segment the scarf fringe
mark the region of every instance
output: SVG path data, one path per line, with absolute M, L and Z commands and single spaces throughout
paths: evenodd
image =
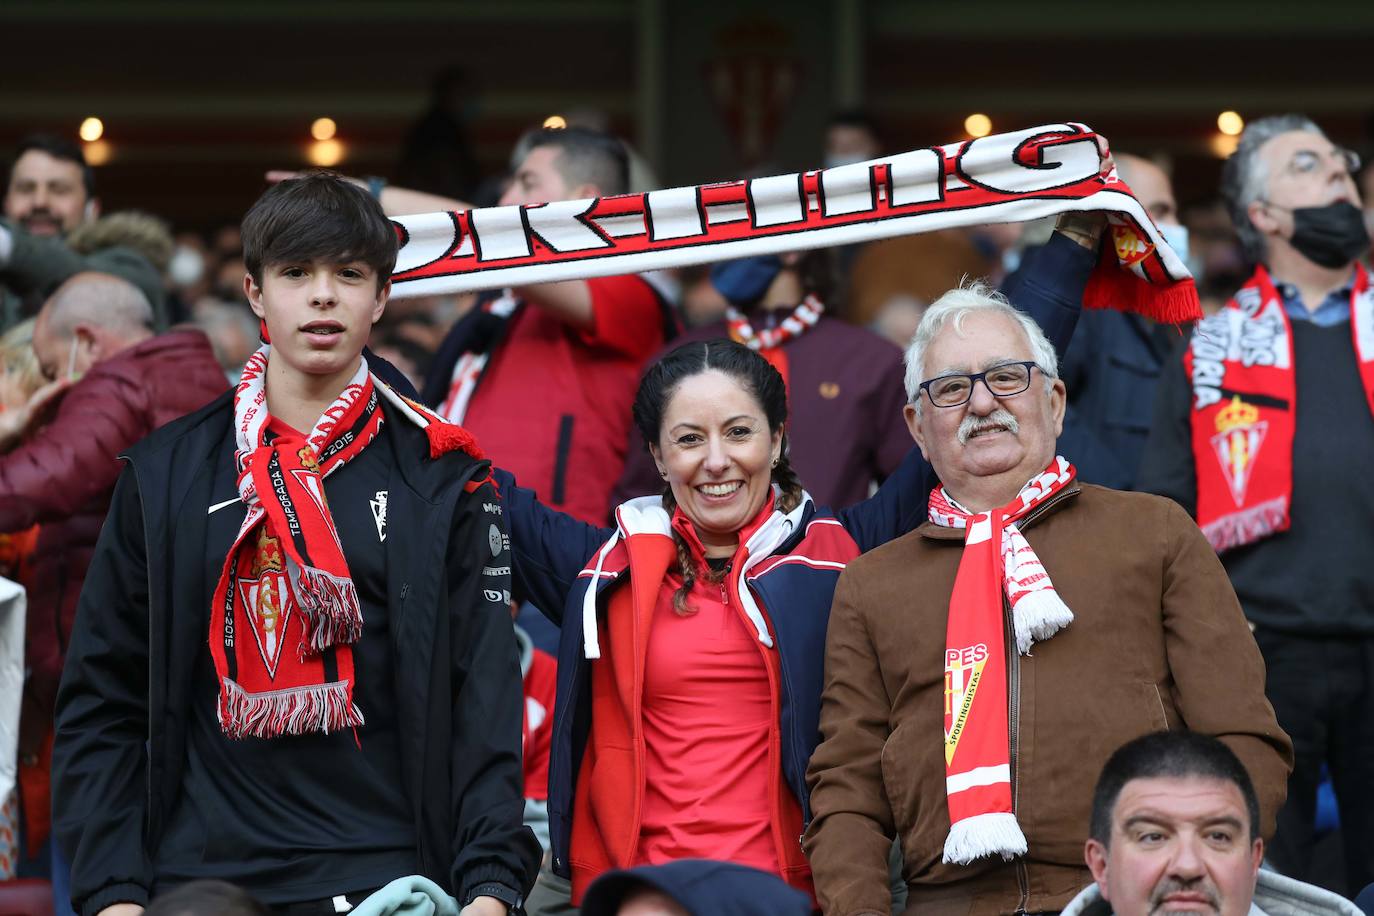
M 943 860 L 945 864 L 967 865 L 980 858 L 996 855 L 1009 862 L 1017 855 L 1025 855 L 1028 850 L 1027 841 L 1013 813 L 1001 812 L 980 814 L 959 820 L 952 825 L 944 846 Z
M 1090 274 L 1083 296 L 1084 308 L 1117 310 L 1139 314 L 1160 323 L 1175 324 L 1200 320 L 1203 316 L 1195 283 L 1191 278 L 1176 281 L 1165 285 L 1153 284 L 1118 264 L 1109 239 L 1102 246 L 1099 262 Z
M 218 713 L 220 727 L 227 736 L 237 739 L 248 737 L 269 738 L 284 734 L 297 735 L 312 732 L 328 733 L 365 724 L 361 711 L 351 700 L 350 683 L 346 681 L 254 694 L 226 676 L 223 680 Z
M 1203 533 L 1215 551 L 1219 553 L 1231 548 L 1251 543 L 1288 528 L 1287 497 L 1282 496 L 1247 509 L 1225 515 L 1202 527 Z
M 1013 607 L 1013 623 L 1019 655 L 1027 655 L 1034 642 L 1048 639 L 1073 622 L 1074 618 L 1072 611 L 1054 591 L 1047 589 L 1030 592 L 1020 597 Z
M 313 653 L 319 653 L 329 648 L 354 643 L 361 635 L 363 624 L 356 587 L 351 578 L 336 576 L 318 568 L 304 567 L 300 568 L 298 598 L 309 624 L 305 642 Z

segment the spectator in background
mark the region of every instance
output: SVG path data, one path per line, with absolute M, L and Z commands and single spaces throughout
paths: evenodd
M 396 172 L 397 184 L 424 192 L 462 200 L 471 199 L 482 178 L 473 151 L 467 128 L 480 99 L 463 67 L 453 66 L 441 70 L 433 81 L 427 111 L 407 130 Z
M 822 165 L 829 168 L 866 161 L 882 155 L 884 146 L 876 120 L 865 111 L 854 109 L 837 112 L 828 121 L 826 127 Z M 862 243 L 829 249 L 829 257 L 835 275 L 842 283 L 841 289 L 846 288 L 854 259 L 863 248 Z M 903 345 L 908 336 L 894 343 Z
M 0 810 L 0 860 L 8 853 L 11 871 L 3 878 L 14 877 L 13 868 L 18 865 L 20 875 L 48 874 L 50 867 L 47 843 L 50 823 L 50 803 L 48 787 L 49 755 L 45 742 L 37 749 L 26 746 L 21 753 L 12 739 L 9 746 L 15 748 L 18 764 L 15 780 L 16 801 Z M 45 383 L 31 345 L 34 319 L 27 319 L 0 336 L 0 415 L 9 410 L 26 410 L 31 398 Z M 38 525 L 19 531 L 0 533 L 0 577 L 11 580 L 27 591 L 33 587 L 31 563 L 38 532 Z M 27 647 L 19 648 L 22 668 L 27 668 Z M 17 731 L 19 722 L 12 722 L 11 737 Z M 13 759 L 2 764 L 13 766 Z M 4 871 L 4 863 L 0 861 L 0 872 Z
M 511 472 L 545 502 L 587 522 L 604 523 L 611 492 L 623 469 L 630 426 L 630 405 L 641 367 L 676 329 L 669 305 L 642 275 L 628 275 L 520 287 L 488 295 L 448 333 L 423 390 L 424 399 L 448 419 L 471 429 L 493 461 Z M 531 204 L 623 193 L 627 179 L 625 152 L 616 138 L 584 129 L 543 130 L 535 136 L 502 205 Z
M 833 114 L 827 123 L 824 148 L 823 167 L 829 168 L 861 162 L 879 157 L 883 152 L 883 144 L 877 122 L 866 112 L 859 110 L 847 110 Z
M 1215 738 L 1185 731 L 1167 731 L 1141 736 L 1118 749 L 1105 764 L 1094 790 L 1090 834 L 1084 853 L 1094 881 L 1063 909 L 1061 916 L 1142 916 L 1155 913 L 1210 912 L 1222 916 L 1259 916 L 1300 913 L 1309 916 L 1361 916 L 1353 904 L 1337 895 L 1260 868 L 1264 847 L 1259 828 L 1259 803 L 1251 778 L 1232 750 Z
M 0 225 L 0 331 L 37 312 L 44 299 L 63 281 L 80 271 L 96 271 L 123 277 L 141 289 L 154 308 L 156 324 L 162 323 L 163 293 L 161 276 L 140 248 L 141 234 L 130 240 L 120 227 L 109 233 L 96 232 L 89 235 L 82 251 L 73 250 L 63 239 L 98 216 L 100 209 L 95 193 L 93 173 L 77 143 L 57 137 L 36 134 L 21 141 L 7 181 Z
M 888 849 L 900 837 L 909 912 L 1035 913 L 1059 910 L 1088 880 L 1081 859 L 1090 804 L 1086 787 L 1114 746 L 1160 727 L 1186 727 L 1221 736 L 1248 763 L 1259 786 L 1267 825 L 1282 800 L 1292 750 L 1263 695 L 1263 666 L 1226 576 L 1190 518 L 1167 500 L 1080 484 L 1055 447 L 1065 400 L 1054 348 L 1031 318 L 977 286 L 952 291 L 931 306 L 907 353 L 906 414 L 913 436 L 942 483 L 929 499 L 929 520 L 910 534 L 850 561 L 837 586 L 827 636 L 819 744 L 808 768 L 813 816 L 805 839 L 820 901 L 828 915 L 889 911 Z
M 100 205 L 96 196 L 93 170 L 87 165 L 79 146 L 72 141 L 49 135 L 32 135 L 20 141 L 11 168 L 3 205 L 5 217 L 32 235 L 44 237 L 60 237 L 99 215 Z
M 790 458 L 818 504 L 841 508 L 867 498 L 873 485 L 893 472 L 911 447 L 910 437 L 900 418 L 905 397 L 902 386 L 901 350 L 868 331 L 845 324 L 825 310 L 832 290 L 829 250 L 817 250 L 776 256 L 754 257 L 716 264 L 711 271 L 711 284 L 730 303 L 726 319 L 685 333 L 680 342 L 701 341 L 727 337 L 760 353 L 779 371 L 788 387 Z M 662 490 L 662 480 L 637 431 L 628 446 L 627 465 L 614 494 L 614 504 Z
M 0 532 L 17 532 L 41 524 L 33 556 L 29 605 L 28 668 L 21 732 L 21 754 L 37 759 L 50 735 L 56 691 L 73 625 L 77 600 L 120 469 L 119 454 L 159 426 L 206 403 L 227 388 L 204 334 L 191 329 L 154 335 L 152 306 L 142 292 L 124 279 L 105 274 L 79 273 L 62 284 L 40 311 L 33 333 L 33 348 L 52 397 L 0 413 Z M 60 912 L 65 911 L 64 865 L 54 865 L 54 883 Z
M 524 699 L 522 734 L 523 776 L 525 803 L 525 822 L 534 832 L 545 852 L 546 862 L 550 845 L 547 807 L 549 762 L 557 679 L 557 662 L 551 654 L 536 647 L 530 637 L 517 622 L 513 627 L 519 649 Z M 519 606 L 512 604 L 512 618 Z
M 1161 369 L 1180 339 L 1177 328 L 1156 323 L 1137 314 L 1109 309 L 1084 310 L 1067 353 L 1063 354 L 1062 373 L 1069 401 L 1059 448 L 1072 456 L 1081 480 L 1119 489 L 1132 489 L 1152 420 L 1155 389 Z M 1180 258 L 1188 259 L 1188 233 L 1178 220 L 1178 211 L 1169 177 L 1155 162 L 1137 156 L 1117 153 L 1115 157 L 1119 177 L 1127 183 Z M 1022 263 L 1034 259 L 1035 252 L 1027 252 Z
M 1374 880 L 1374 564 L 1374 475 L 1374 296 L 1368 272 L 1359 262 L 1371 245 L 1354 179 L 1355 156 L 1332 143 L 1307 117 L 1287 115 L 1250 121 L 1223 171 L 1223 189 L 1237 232 L 1258 267 L 1227 307 L 1198 325 L 1187 345 L 1166 364 L 1141 470 L 1140 489 L 1172 497 L 1192 513 L 1225 565 L 1265 658 L 1268 696 L 1294 744 L 1296 764 L 1269 856 L 1277 869 L 1301 880 L 1316 880 L 1311 861 L 1317 792 L 1323 762 L 1330 766 L 1341 819 L 1346 884 L 1335 889 L 1353 893 Z

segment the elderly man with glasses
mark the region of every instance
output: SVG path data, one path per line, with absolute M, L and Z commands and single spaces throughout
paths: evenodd
M 1295 767 L 1269 856 L 1276 867 L 1300 880 L 1319 881 L 1333 870 L 1325 863 L 1313 870 L 1314 822 L 1322 765 L 1329 765 L 1339 806 L 1344 852 L 1344 881 L 1330 881 L 1331 889 L 1352 894 L 1374 880 L 1374 562 L 1374 290 L 1362 261 L 1371 249 L 1354 176 L 1359 159 L 1335 145 L 1308 119 L 1290 114 L 1250 123 L 1223 171 L 1223 189 L 1238 234 L 1257 266 L 1252 276 L 1219 313 L 1202 322 L 1165 368 L 1156 397 L 1154 426 L 1143 457 L 1139 488 L 1174 498 L 1193 515 L 1224 563 L 1266 662 L 1268 696 L 1295 749 Z
M 942 484 L 932 495 L 926 524 L 850 563 L 838 583 L 828 634 L 820 745 L 810 763 L 812 821 L 805 838 L 820 901 L 827 914 L 889 913 L 887 858 L 892 838 L 900 838 L 908 913 L 966 915 L 1058 911 L 1091 879 L 1083 861 L 1093 781 L 1113 750 L 1132 738 L 1165 728 L 1186 728 L 1219 737 L 1245 763 L 1256 786 L 1267 831 L 1283 796 L 1292 750 L 1263 695 L 1263 663 L 1221 565 L 1192 520 L 1170 500 L 1079 483 L 1070 460 L 1055 454 L 1066 400 L 1054 350 L 1033 320 L 976 284 L 946 294 L 927 311 L 906 355 L 907 423 Z

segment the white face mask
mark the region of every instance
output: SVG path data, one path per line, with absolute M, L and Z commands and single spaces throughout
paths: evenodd
M 75 370 L 78 342 L 78 338 L 74 335 L 72 338 L 66 375 L 67 381 L 76 381 L 79 377 Z

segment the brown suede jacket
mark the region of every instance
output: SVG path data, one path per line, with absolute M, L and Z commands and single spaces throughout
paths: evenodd
M 1285 796 L 1293 750 L 1264 695 L 1264 665 L 1222 566 L 1193 521 L 1177 504 L 1162 498 L 1074 483 L 1018 524 L 1075 618 L 1068 627 L 1011 662 L 1008 679 L 1013 715 L 1013 799 L 1030 852 L 1010 863 L 992 857 L 965 867 L 941 863 L 949 824 L 943 751 L 944 653 L 948 604 L 962 553 L 963 531 L 926 525 L 851 562 L 838 583 L 828 632 L 820 746 L 809 763 L 813 819 L 805 838 L 819 898 L 828 916 L 890 912 L 887 859 L 893 836 L 900 837 L 909 913 L 970 916 L 1061 910 L 1092 879 L 1083 862 L 1094 784 L 1110 753 L 1129 740 L 1153 730 L 1185 728 L 1217 736 L 1238 754 L 1258 791 L 1265 835 L 1272 833 L 1275 814 Z

